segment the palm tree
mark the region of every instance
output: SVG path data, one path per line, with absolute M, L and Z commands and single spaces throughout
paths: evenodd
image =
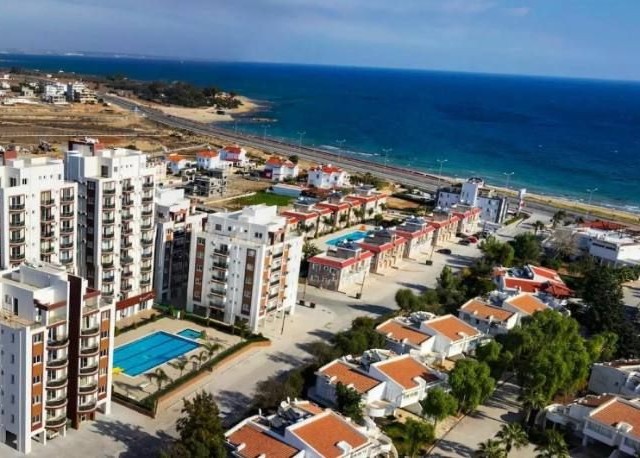
M 207 358 L 206 353 L 207 352 L 203 351 L 198 354 L 191 355 L 191 359 L 193 360 L 196 365 L 196 369 L 199 369 L 202 364 L 206 359 Z
M 567 445 L 562 434 L 555 430 L 547 430 L 545 433 L 545 443 L 535 448 L 536 453 L 536 458 L 569 458 L 569 453 Z
M 534 234 L 537 235 L 538 231 L 543 229 L 547 226 L 542 221 L 538 220 L 532 224 L 532 226 L 534 230 Z
M 182 377 L 184 370 L 185 370 L 188 363 L 188 359 L 186 357 L 182 356 L 174 361 L 169 363 L 170 366 L 180 371 L 180 377 Z
M 246 321 L 241 320 L 236 323 L 234 323 L 234 329 L 238 330 L 238 332 L 241 338 L 241 341 L 245 340 L 246 336 L 247 335 L 249 330 Z
M 481 458 L 506 458 L 507 455 L 505 450 L 502 448 L 502 444 L 497 440 L 493 439 L 489 439 L 478 445 L 478 449 L 475 454 L 476 457 Z
M 517 451 L 529 443 L 527 435 L 525 431 L 520 424 L 514 423 L 503 424 L 500 430 L 496 435 L 496 436 L 504 446 L 507 456 L 514 447 Z
M 551 218 L 553 228 L 557 228 L 555 227 L 564 220 L 567 216 L 566 212 L 563 210 L 559 210 L 553 215 L 552 220 Z
M 219 343 L 208 341 L 203 343 L 204 351 L 206 354 L 208 360 L 211 360 L 215 354 L 216 353 L 222 348 L 222 345 Z
M 529 425 L 532 412 L 536 412 L 545 407 L 546 401 L 545 397 L 538 391 L 533 389 L 527 389 L 521 396 L 520 401 L 521 399 L 523 407 L 525 412 L 524 419 L 524 424 Z
M 374 212 L 374 209 L 373 208 L 369 208 L 367 211 L 367 213 L 369 217 L 370 218 L 371 218 Z
M 154 374 L 155 376 L 156 382 L 158 386 L 158 390 L 161 390 L 164 383 L 164 382 L 168 382 L 172 380 L 171 379 L 162 368 L 157 368 Z

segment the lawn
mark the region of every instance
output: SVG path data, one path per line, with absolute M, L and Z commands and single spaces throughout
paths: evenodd
M 288 206 L 294 198 L 292 197 L 277 195 L 263 191 L 260 191 L 251 196 L 242 197 L 237 199 L 233 199 L 225 204 L 225 207 L 239 209 L 246 206 L 261 204 L 283 206 Z

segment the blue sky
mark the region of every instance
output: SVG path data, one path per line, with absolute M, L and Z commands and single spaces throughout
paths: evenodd
M 593 77 L 640 80 L 640 0 L 243 0 L 5 0 L 0 10 L 0 49 L 116 52 L 218 60 L 280 62 L 457 70 L 463 71 Z

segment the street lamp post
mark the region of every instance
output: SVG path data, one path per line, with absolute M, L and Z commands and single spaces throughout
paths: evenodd
M 588 219 L 590 212 L 590 208 L 592 200 L 593 193 L 599 190 L 597 189 L 599 188 L 593 188 L 591 189 L 587 189 L 587 191 L 589 194 L 588 204 L 586 216 L 586 219 Z
M 438 159 L 435 161 L 439 164 L 438 183 L 438 190 L 441 186 L 442 178 L 442 171 L 444 163 L 448 162 L 448 159 Z
M 515 172 L 502 172 L 504 173 L 502 174 L 506 176 L 506 182 L 505 187 L 508 191 L 509 187 L 509 184 L 511 176 L 514 175 Z
M 339 139 L 335 142 L 339 145 L 338 148 L 338 154 L 339 158 L 341 158 L 343 145 L 346 141 L 346 139 Z
M 263 141 L 267 140 L 266 139 L 267 131 L 271 126 L 265 124 L 263 127 Z
M 299 151 L 303 150 L 302 149 L 302 138 L 306 133 L 306 131 L 298 131 L 297 133 L 299 136 Z
M 385 169 L 387 167 L 388 153 L 392 152 L 394 150 L 391 148 L 383 148 L 382 150 L 385 154 L 384 165 Z

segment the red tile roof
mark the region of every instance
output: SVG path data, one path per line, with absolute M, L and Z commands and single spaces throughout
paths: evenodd
M 240 146 L 236 145 L 231 145 L 233 146 L 226 146 L 223 148 L 225 151 L 233 153 L 238 154 L 242 152 L 242 148 Z
M 201 151 L 197 153 L 197 157 L 202 158 L 211 158 L 216 157 L 220 154 L 218 152 L 214 151 L 204 150 L 206 151 Z
M 349 258 L 343 259 L 325 255 L 318 255 L 313 257 L 309 259 L 309 263 L 324 265 L 334 268 L 338 269 L 342 269 L 350 266 L 358 262 L 369 258 L 373 256 L 373 253 L 363 250 L 356 256 Z
M 636 438 L 640 438 L 640 406 L 625 402 L 619 399 L 615 399 L 595 410 L 591 414 L 589 418 L 614 428 L 618 427 L 621 423 L 625 423 L 631 426 L 632 430 L 628 433 Z
M 534 293 L 538 290 L 540 284 L 529 280 L 516 278 L 511 278 L 505 277 L 504 282 L 505 288 L 512 289 L 519 288 L 521 292 Z
M 380 245 L 368 242 L 359 242 L 358 244 L 364 249 L 377 253 L 387 251 L 395 247 L 406 244 L 407 240 L 406 238 L 398 236 L 394 240 L 393 242 L 387 242 Z
M 343 419 L 333 412 L 327 411 L 326 413 L 318 415 L 299 426 L 291 428 L 290 432 L 314 449 L 317 453 L 326 458 L 338 458 L 346 453 L 337 445 L 341 442 L 348 444 L 354 451 L 364 446 L 368 443 L 368 439 L 361 433 L 350 423 Z
M 329 173 L 327 174 L 336 173 L 341 173 L 344 171 L 340 168 L 335 166 L 329 165 L 321 165 L 310 168 L 310 171 L 321 171 L 324 173 Z
M 534 274 L 544 277 L 557 282 L 563 282 L 558 272 L 552 269 L 545 268 L 537 266 L 530 266 L 530 267 Z
M 512 317 L 514 313 L 510 311 L 497 307 L 488 304 L 478 300 L 472 299 L 463 305 L 460 309 L 474 316 L 484 320 L 489 320 L 491 317 L 500 321 L 505 321 Z
M 442 317 L 438 317 L 428 321 L 424 322 L 424 325 L 438 333 L 445 336 L 454 342 L 462 339 L 468 337 L 479 335 L 480 331 L 466 323 L 462 320 L 452 315 L 446 315 Z
M 545 310 L 545 309 L 549 308 L 545 303 L 536 297 L 530 294 L 525 293 L 510 298 L 505 301 L 528 315 L 532 315 L 536 312 Z
M 377 332 L 378 332 L 395 340 L 400 341 L 404 341 L 405 339 L 411 344 L 415 346 L 419 346 L 430 338 L 432 337 L 419 331 L 403 325 L 395 320 L 391 319 L 385 323 L 383 323 L 376 328 Z
M 438 377 L 426 366 L 422 364 L 409 355 L 405 355 L 400 357 L 394 358 L 381 363 L 376 363 L 374 366 L 405 389 L 415 388 L 419 385 L 414 379 L 421 378 L 429 383 L 439 380 Z
M 362 373 L 343 361 L 337 360 L 320 370 L 323 375 L 336 378 L 335 383 L 341 383 L 348 386 L 351 385 L 358 393 L 362 394 L 367 392 L 376 386 L 378 386 L 381 382 L 369 376 Z
M 262 456 L 266 458 L 286 458 L 295 456 L 299 450 L 275 438 L 256 426 L 250 424 L 246 424 L 227 437 L 228 442 L 237 447 L 242 444 L 244 445 L 238 453 L 242 458 L 257 458 Z
M 272 156 L 266 161 L 266 165 L 272 165 L 270 166 L 293 168 L 295 167 L 295 164 L 288 160 L 282 157 L 278 156 Z

